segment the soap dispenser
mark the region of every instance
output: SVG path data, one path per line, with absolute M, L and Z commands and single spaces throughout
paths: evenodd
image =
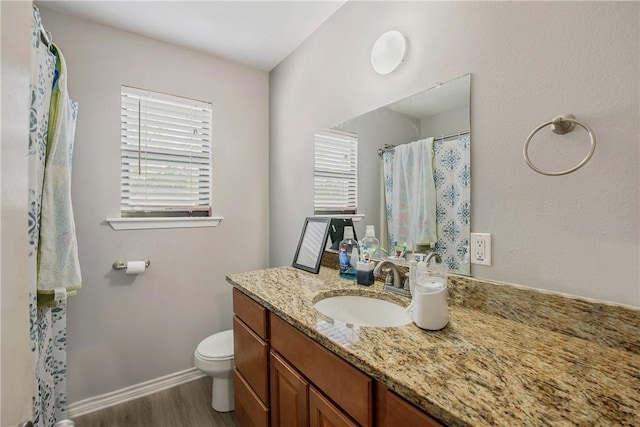
M 422 259 L 418 264 L 416 286 L 415 284 L 411 305 L 406 309 L 414 323 L 420 328 L 428 330 L 438 330 L 444 328 L 447 324 L 449 319 L 448 306 L 447 272 L 445 264 L 437 263 L 433 261 L 428 264 Z

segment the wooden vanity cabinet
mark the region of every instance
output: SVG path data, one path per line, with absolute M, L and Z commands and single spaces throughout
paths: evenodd
M 373 427 L 373 380 L 359 370 L 326 349 L 312 339 L 297 330 L 279 317 L 271 313 L 269 321 L 270 325 L 270 341 L 272 353 L 276 352 L 307 379 L 318 390 L 335 404 L 336 411 L 345 413 L 359 425 L 366 427 Z M 323 408 L 321 400 L 317 400 L 319 408 Z M 312 393 L 308 393 L 310 401 Z M 352 424 L 337 424 L 346 426 Z
M 234 341 L 234 382 L 235 390 L 234 395 L 235 415 L 242 427 L 269 427 L 269 371 L 268 356 L 269 352 L 268 335 L 268 312 L 265 308 L 234 288 L 233 293 L 233 306 L 234 314 L 233 319 Z
M 434 419 L 396 394 L 381 383 L 376 382 L 376 400 L 375 405 L 376 411 L 376 427 L 405 427 L 410 426 L 433 427 L 445 427 Z
M 406 427 L 410 426 L 433 427 L 443 427 L 440 423 L 387 388 L 328 350 L 235 288 L 233 298 L 235 409 L 236 417 L 241 427 L 357 427 Z

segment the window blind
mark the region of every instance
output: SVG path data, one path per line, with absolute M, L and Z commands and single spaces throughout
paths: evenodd
M 122 86 L 121 91 L 121 216 L 209 216 L 211 212 L 211 137 L 212 107 L 210 103 L 130 87 Z
M 314 135 L 314 210 L 315 214 L 355 214 L 357 210 L 357 135 L 334 131 L 325 130 Z

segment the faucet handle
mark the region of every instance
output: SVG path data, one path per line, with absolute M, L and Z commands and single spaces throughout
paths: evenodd
M 389 285 L 393 286 L 394 285 L 393 280 L 393 272 L 392 268 L 382 268 L 381 271 L 385 273 L 386 273 L 385 278 L 385 285 Z
M 410 291 L 410 276 L 407 272 L 404 278 L 403 285 L 403 289 Z

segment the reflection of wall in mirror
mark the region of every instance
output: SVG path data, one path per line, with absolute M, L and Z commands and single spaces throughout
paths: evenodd
M 377 149 L 389 144 L 397 145 L 410 142 L 419 138 L 420 132 L 420 121 L 400 113 L 383 108 L 362 115 L 334 127 L 335 128 L 358 134 L 358 213 L 365 214 L 364 220 L 354 223 L 357 235 L 364 236 L 365 225 L 375 225 L 379 234 L 380 216 L 381 185 L 382 179 L 380 158 L 377 153 Z
M 436 138 L 445 135 L 453 134 L 470 130 L 470 110 L 468 105 L 463 107 L 447 111 L 436 115 L 423 118 L 420 122 L 421 133 L 420 131 L 421 138 L 425 138 L 431 136 Z

